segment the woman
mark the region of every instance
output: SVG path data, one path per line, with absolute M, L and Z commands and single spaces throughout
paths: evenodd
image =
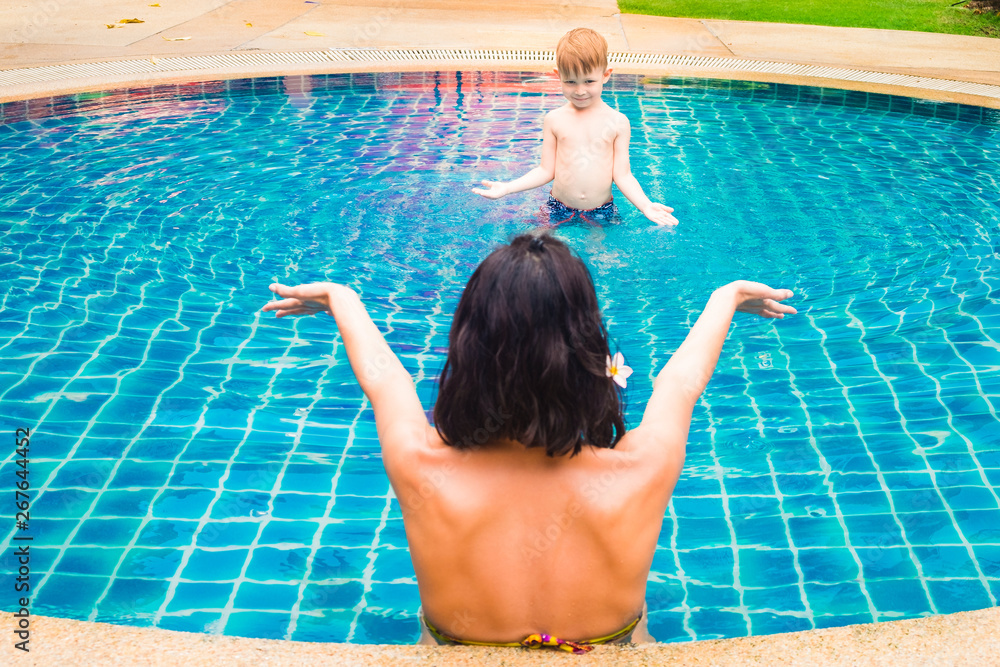
M 400 504 L 422 601 L 422 643 L 530 646 L 586 652 L 596 643 L 653 641 L 646 629 L 644 591 L 663 517 L 682 466 L 693 407 L 712 374 L 735 310 L 777 319 L 797 311 L 780 303 L 792 293 L 740 280 L 716 290 L 683 344 L 659 373 L 640 425 L 626 434 L 618 391 L 626 369 L 614 367 L 590 272 L 565 244 L 550 236 L 521 235 L 488 256 L 472 275 L 455 312 L 433 425 L 428 424 L 413 383 L 350 287 L 328 283 L 270 287 L 282 299 L 264 307 L 281 317 L 326 311 L 334 316 L 355 375 L 373 407 L 386 471 Z

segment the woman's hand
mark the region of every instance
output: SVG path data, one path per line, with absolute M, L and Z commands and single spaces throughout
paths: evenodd
M 793 306 L 784 305 L 779 302 L 792 297 L 793 293 L 787 289 L 774 289 L 762 283 L 740 280 L 724 286 L 721 290 L 731 290 L 736 301 L 735 310 L 755 314 L 762 317 L 780 319 L 787 314 L 796 314 L 797 310 Z
M 262 308 L 263 312 L 275 311 L 278 318 L 292 315 L 312 315 L 322 311 L 333 315 L 331 304 L 332 292 L 338 289 L 351 289 L 341 285 L 325 282 L 288 286 L 277 283 L 271 284 L 268 289 L 284 299 L 280 301 L 271 301 Z

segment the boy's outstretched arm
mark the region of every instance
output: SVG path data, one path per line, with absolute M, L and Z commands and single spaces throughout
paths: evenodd
M 325 311 L 335 318 L 351 367 L 375 414 L 377 429 L 386 465 L 391 467 L 395 456 L 406 448 L 424 443 L 429 426 L 410 375 L 390 348 L 369 315 L 356 292 L 347 286 L 333 283 L 318 283 L 290 286 L 274 283 L 269 289 L 284 300 L 270 302 L 263 307 L 263 311 L 275 311 L 279 318 L 290 315 L 309 315 Z
M 793 293 L 786 289 L 773 289 L 764 284 L 747 281 L 735 281 L 716 290 L 710 298 L 704 310 L 681 345 L 671 357 L 654 381 L 652 395 L 647 404 L 641 423 L 633 432 L 636 436 L 633 441 L 637 446 L 646 450 L 641 453 L 645 460 L 662 460 L 679 473 L 684 454 L 693 408 L 714 372 L 735 311 L 749 312 L 767 318 L 783 318 L 785 314 L 796 314 L 796 308 L 779 303 L 791 297 Z
M 637 180 L 631 172 L 629 152 L 630 134 L 630 123 L 626 117 L 621 116 L 621 123 L 614 144 L 613 180 L 624 196 L 650 220 L 657 224 L 673 226 L 678 224 L 678 220 L 672 215 L 674 209 L 659 203 L 654 203 L 646 196 Z
M 555 168 L 556 140 L 551 124 L 551 114 L 547 114 L 543 121 L 543 135 L 542 152 L 540 164 L 526 174 L 510 182 L 482 181 L 485 188 L 473 188 L 472 192 L 491 199 L 496 199 L 514 193 L 539 187 L 553 180 Z

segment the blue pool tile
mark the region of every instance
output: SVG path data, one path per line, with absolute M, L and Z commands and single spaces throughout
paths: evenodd
M 89 489 L 101 489 L 111 476 L 113 468 L 113 462 L 109 460 L 72 460 L 65 463 L 57 474 L 55 479 L 51 486 L 55 488 L 66 488 L 73 487 Z
M 271 516 L 281 519 L 316 519 L 324 516 L 330 497 L 316 494 L 278 493 L 274 498 Z M 359 518 L 363 516 L 371 516 L 371 514 L 360 513 L 353 515 Z M 337 511 L 336 516 L 344 516 L 341 512 Z M 337 503 L 341 502 L 342 497 L 337 497 Z M 385 499 L 378 499 L 383 505 Z
M 805 606 L 802 599 L 801 589 L 796 585 L 767 588 L 747 588 L 744 593 L 744 604 L 752 610 L 758 610 L 765 609 L 778 612 L 795 611 L 805 611 Z
M 397 613 L 386 615 L 364 611 L 358 617 L 356 629 L 352 642 L 361 643 L 395 643 L 410 637 L 414 631 L 414 618 Z
M 875 474 L 858 473 L 841 473 L 835 472 L 830 475 L 830 479 L 834 492 L 838 494 L 855 492 L 876 491 L 881 490 L 881 486 Z
M 889 513 L 891 509 L 888 497 L 883 491 L 866 491 L 860 492 L 838 494 L 836 499 L 841 511 L 845 515 Z
M 203 548 L 216 548 L 242 546 L 252 543 L 258 532 L 260 525 L 257 521 L 249 520 L 234 520 L 232 521 L 211 521 L 203 525 L 197 536 L 196 546 Z
M 415 616 L 415 610 L 420 604 L 419 592 L 416 583 L 403 582 L 395 583 L 376 582 L 372 584 L 371 589 L 365 594 L 366 604 L 366 610 L 374 613 L 389 614 L 408 614 L 410 609 Z
M 267 493 L 248 491 L 239 492 L 231 491 L 223 491 L 212 506 L 210 518 L 220 520 L 263 516 L 269 512 L 271 495 Z
M 992 578 L 1000 578 L 1000 546 L 987 544 L 974 544 L 973 549 L 977 560 L 985 575 Z M 953 576 L 962 576 L 957 574 Z
M 730 585 L 713 586 L 690 583 L 687 586 L 687 605 L 694 609 L 738 608 L 741 606 L 740 593 Z
M 798 578 L 795 571 L 793 555 L 789 549 L 767 549 L 739 548 L 738 559 L 741 583 L 746 587 L 769 587 L 795 583 Z
M 828 584 L 810 583 L 804 584 L 804 590 L 813 610 L 821 609 L 828 613 L 841 614 L 849 614 L 862 613 L 868 609 L 868 603 L 859 583 L 855 581 L 846 581 Z
M 95 438 L 87 437 L 80 440 L 79 444 L 74 445 L 73 456 L 76 459 L 110 459 L 120 457 L 128 445 L 128 441 L 115 438 Z M 76 444 L 78 438 L 74 437 L 70 439 Z
M 274 583 L 262 584 L 251 582 L 243 582 L 238 589 L 234 604 L 235 608 L 245 610 L 266 610 L 285 611 L 291 609 L 298 599 L 299 587 L 298 583 L 282 584 Z
M 891 495 L 896 511 L 901 513 L 936 511 L 945 509 L 940 494 L 937 489 L 916 489 L 912 490 L 892 490 Z
M 379 548 L 376 552 L 378 557 L 375 563 L 376 571 L 376 577 L 383 582 L 391 582 L 404 579 L 415 580 L 415 574 L 409 550 L 395 548 Z
M 731 516 L 777 516 L 781 514 L 780 506 L 776 497 L 759 495 L 753 496 L 742 495 L 738 496 L 730 496 L 728 500 L 729 504 L 729 509 Z
M 150 487 L 157 489 L 165 485 L 170 472 L 171 465 L 167 463 L 153 463 L 146 461 L 139 461 L 125 460 L 120 462 L 114 476 L 109 484 L 109 488 Z
M 659 642 L 683 642 L 692 640 L 692 636 L 685 628 L 685 613 L 677 611 L 658 611 L 654 612 L 650 609 L 648 628 L 652 636 Z M 708 619 L 710 625 L 713 619 Z M 744 622 L 744 634 L 746 625 Z
M 143 578 L 166 579 L 175 575 L 181 561 L 182 554 L 179 550 L 167 548 L 137 548 L 133 547 L 126 552 L 119 567 L 118 576 L 126 578 L 136 577 Z
M 204 581 L 211 582 L 234 579 L 238 577 L 249 554 L 249 549 L 226 549 L 215 551 L 211 551 L 203 549 L 194 549 L 188 561 L 181 574 L 184 578 L 193 581 Z
M 35 517 L 57 518 L 78 518 L 83 516 L 91 506 L 98 492 L 80 489 L 65 489 L 61 490 L 46 490 L 40 494 L 30 510 Z
M 692 475 L 684 471 L 677 484 L 673 496 L 676 497 L 702 497 L 720 494 L 721 484 L 719 479 L 715 478 L 708 478 Z
M 313 522 L 303 521 L 283 521 L 271 520 L 265 525 L 257 544 L 267 545 L 286 544 L 292 545 L 301 544 L 311 544 L 314 536 L 319 530 L 319 525 Z
M 698 636 L 707 639 L 717 639 L 747 636 L 748 631 L 746 618 L 741 614 L 728 611 L 712 609 L 691 611 L 690 627 L 696 632 Z M 659 641 L 665 641 L 659 635 L 653 635 Z M 651 629 L 653 624 L 651 617 L 650 622 Z
M 336 472 L 336 466 L 320 466 L 313 464 L 293 464 L 286 467 L 281 484 L 281 492 L 320 493 L 329 493 L 333 486 L 333 478 Z M 344 464 L 344 472 L 350 475 L 357 474 L 357 469 L 352 462 Z M 338 481 L 338 494 L 346 492 L 340 481 Z M 381 470 L 381 462 L 378 462 L 379 471 L 383 477 L 385 472 Z M 368 470 L 366 474 L 376 475 L 379 474 Z
M 159 519 L 198 519 L 203 516 L 216 496 L 215 491 L 191 489 L 174 489 L 168 488 L 153 502 L 152 515 Z
M 983 583 L 977 579 L 954 579 L 945 581 L 928 581 L 927 584 L 938 612 L 943 614 L 987 608 L 993 606 L 989 593 Z
M 835 513 L 835 508 L 832 500 L 829 495 L 806 494 L 802 495 L 787 496 L 783 498 L 782 507 L 785 513 L 799 517 L 814 517 L 833 516 Z
M 793 544 L 798 548 L 813 547 L 836 547 L 845 545 L 845 533 L 836 517 L 791 517 L 787 520 L 789 531 Z
M 168 587 L 168 582 L 148 579 L 134 579 L 116 578 L 112 582 L 104 598 L 99 604 L 97 617 L 97 621 L 135 619 L 139 625 L 144 625 L 148 622 L 143 617 L 156 611 L 164 600 Z
M 280 549 L 268 547 L 258 547 L 252 551 L 250 563 L 246 572 L 246 578 L 258 581 L 283 581 L 288 582 L 301 580 L 306 571 L 306 563 L 311 550 L 305 548 L 293 549 Z
M 690 607 L 691 605 L 687 603 L 685 588 L 678 579 L 669 579 L 661 581 L 647 581 L 646 599 L 650 612 L 655 611 L 675 609 L 685 606 Z
M 993 490 L 980 486 L 960 486 L 942 489 L 941 493 L 949 507 L 954 510 L 968 510 L 997 509 L 998 505 Z
M 207 489 L 216 488 L 222 475 L 225 471 L 225 466 L 200 463 L 178 463 L 168 482 L 170 487 L 189 487 Z
M 182 612 L 186 610 L 221 610 L 225 608 L 234 588 L 234 583 L 223 583 L 201 582 L 195 583 L 182 581 L 177 584 L 173 596 L 167 606 L 167 612 Z
M 379 546 L 393 546 L 399 548 L 408 548 L 408 544 L 402 519 L 389 517 L 385 523 L 385 528 L 380 532 Z
M 380 515 L 385 505 L 385 498 L 347 495 L 337 495 L 334 499 L 334 506 L 331 512 L 338 517 L 347 519 L 352 518 L 366 518 Z M 329 495 L 312 496 L 313 497 L 329 501 Z M 317 516 L 323 515 L 321 510 Z
M 901 523 L 906 531 L 907 539 L 913 544 L 933 545 L 938 544 L 955 544 L 960 543 L 960 539 L 950 516 L 945 512 L 928 512 L 902 514 L 898 515 Z
M 866 587 L 877 611 L 880 615 L 886 615 L 884 620 L 891 620 L 894 614 L 900 613 L 912 616 L 928 613 L 932 611 L 926 594 L 919 581 L 908 579 L 887 579 L 875 581 L 866 582 Z
M 107 586 L 107 579 L 80 575 L 52 574 L 37 592 L 33 600 L 32 613 L 42 615 L 50 615 L 59 617 L 86 618 L 92 610 Z
M 677 516 L 691 518 L 716 518 L 723 515 L 723 504 L 721 498 L 701 497 L 676 497 L 671 499 L 671 503 Z
M 224 487 L 229 490 L 237 491 L 244 490 L 253 490 L 270 492 L 281 470 L 281 466 L 274 464 L 249 464 L 235 463 L 227 467 L 229 471 L 224 482 Z
M 753 516 L 737 516 L 732 518 L 732 523 L 737 542 L 741 546 L 756 546 L 780 548 L 788 547 L 788 541 L 785 522 L 778 516 L 765 516 L 761 517 Z
M 141 524 L 141 519 L 100 519 L 96 518 L 84 521 L 73 540 L 74 545 L 125 546 L 129 544 Z
M 375 534 L 379 526 L 379 522 L 375 520 L 346 520 L 341 522 L 328 524 L 323 530 L 320 542 L 324 545 L 336 545 L 346 547 L 370 547 L 374 539 Z
M 353 610 L 336 611 L 326 610 L 321 613 L 311 614 L 299 614 L 294 632 L 290 638 L 294 641 L 325 642 L 345 642 L 348 636 L 356 614 Z M 415 621 L 410 624 L 410 634 L 405 637 L 400 638 L 402 643 L 415 643 L 419 637 L 419 626 Z
M 161 438 L 155 439 L 144 437 L 130 447 L 128 454 L 130 458 L 140 462 L 165 462 L 172 461 L 181 456 L 188 444 L 188 440 L 174 439 L 165 439 Z
M 175 615 L 165 615 L 161 618 L 157 627 L 167 630 L 196 633 L 211 633 L 218 623 L 221 618 L 221 613 L 217 612 L 196 612 Z
M 369 561 L 369 548 L 355 548 L 323 547 L 316 551 L 309 576 L 312 581 L 319 581 L 335 579 L 360 578 Z
M 681 567 L 688 578 L 697 581 L 717 585 L 732 585 L 733 581 L 734 555 L 732 549 L 728 547 L 720 548 L 705 548 L 695 549 L 688 552 L 682 551 L 677 552 Z
M 847 527 L 851 543 L 858 546 L 886 547 L 904 544 L 902 533 L 893 515 L 889 514 L 871 514 L 873 515 L 845 516 L 843 521 Z
M 856 613 L 858 614 L 830 615 L 816 616 L 814 620 L 816 629 L 842 627 L 852 625 L 872 624 L 874 621 L 870 613 Z
M 364 586 L 358 581 L 349 581 L 345 582 L 324 584 L 312 583 L 308 584 L 304 590 L 300 610 L 307 612 L 320 611 L 333 609 L 350 610 L 356 606 L 364 594 Z
M 752 496 L 767 496 L 774 497 L 775 490 L 774 483 L 770 475 L 742 476 L 729 476 L 727 475 L 724 482 L 727 493 L 731 496 L 741 495 Z
M 762 612 L 751 612 L 751 634 L 755 636 L 780 633 L 793 632 L 812 629 L 813 625 L 810 619 L 803 617 Z
M 180 546 L 192 543 L 194 533 L 199 523 L 194 521 L 160 520 L 154 519 L 147 522 L 135 543 L 141 546 Z
M 695 545 L 704 547 L 719 546 L 729 546 L 732 540 L 729 526 L 723 518 L 679 518 L 675 521 L 678 528 L 678 548 L 689 548 Z
M 798 554 L 799 563 L 805 581 L 831 583 L 855 579 L 859 573 L 858 565 L 850 551 L 845 548 L 814 548 L 812 549 L 801 549 Z
M 120 548 L 81 547 L 70 547 L 65 550 L 61 558 L 54 568 L 56 572 L 64 574 L 73 574 L 94 575 L 109 577 L 115 569 L 124 551 Z
M 145 517 L 151 502 L 157 491 L 153 489 L 104 491 L 93 510 L 91 515 L 95 517 Z
M 225 627 L 224 632 L 227 636 L 248 637 L 274 639 L 284 639 L 286 635 L 290 621 L 290 614 L 286 612 L 275 612 L 241 611 L 231 613 Z
M 886 482 L 886 486 L 892 491 L 903 489 L 932 489 L 936 486 L 929 472 L 888 472 L 883 475 Z
M 813 473 L 805 474 L 796 474 L 782 474 L 776 475 L 779 489 L 784 495 L 821 494 L 826 494 L 828 490 L 822 475 Z
M 866 581 L 876 579 L 910 577 L 915 577 L 917 573 L 916 568 L 907 549 L 900 547 L 890 547 L 860 547 L 855 550 L 861 563 L 863 576 Z
M 965 546 L 914 546 L 913 550 L 921 565 L 924 576 L 940 578 L 959 577 L 973 577 L 977 575 L 976 563 L 970 556 Z M 976 555 L 982 567 L 986 567 L 982 557 L 977 550 Z

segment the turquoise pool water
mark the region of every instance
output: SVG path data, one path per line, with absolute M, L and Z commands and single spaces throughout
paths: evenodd
M 31 518 L 26 532 L 14 527 L 16 458 L 12 444 L 0 457 L 3 587 L 13 590 L 15 535 L 32 535 L 32 613 L 194 631 L 312 641 L 405 642 L 416 640 L 418 595 L 397 504 L 382 470 L 374 424 L 328 317 L 280 321 L 260 313 L 270 281 L 338 280 L 357 288 L 431 407 L 453 308 L 472 269 L 498 243 L 537 224 L 543 190 L 489 202 L 468 192 L 477 181 L 523 174 L 539 153 L 541 114 L 562 102 L 553 82 L 529 74 L 430 73 L 306 77 L 202 84 L 44 100 L 0 106 L 0 421 L 6 434 L 30 426 Z M 656 373 L 677 346 L 713 287 L 739 277 L 794 289 L 800 314 L 778 324 L 738 317 L 714 378 L 695 412 L 686 466 L 664 524 L 648 587 L 651 632 L 662 641 L 764 634 L 996 606 L 1000 591 L 1000 270 L 1000 115 L 997 111 L 876 95 L 768 84 L 615 76 L 605 98 L 632 119 L 632 168 L 652 198 L 674 206 L 682 224 L 674 230 L 656 229 L 622 199 L 623 222 L 598 233 L 586 226 L 559 228 L 591 267 L 614 340 L 636 372 L 629 381 L 628 419 L 636 424 Z

